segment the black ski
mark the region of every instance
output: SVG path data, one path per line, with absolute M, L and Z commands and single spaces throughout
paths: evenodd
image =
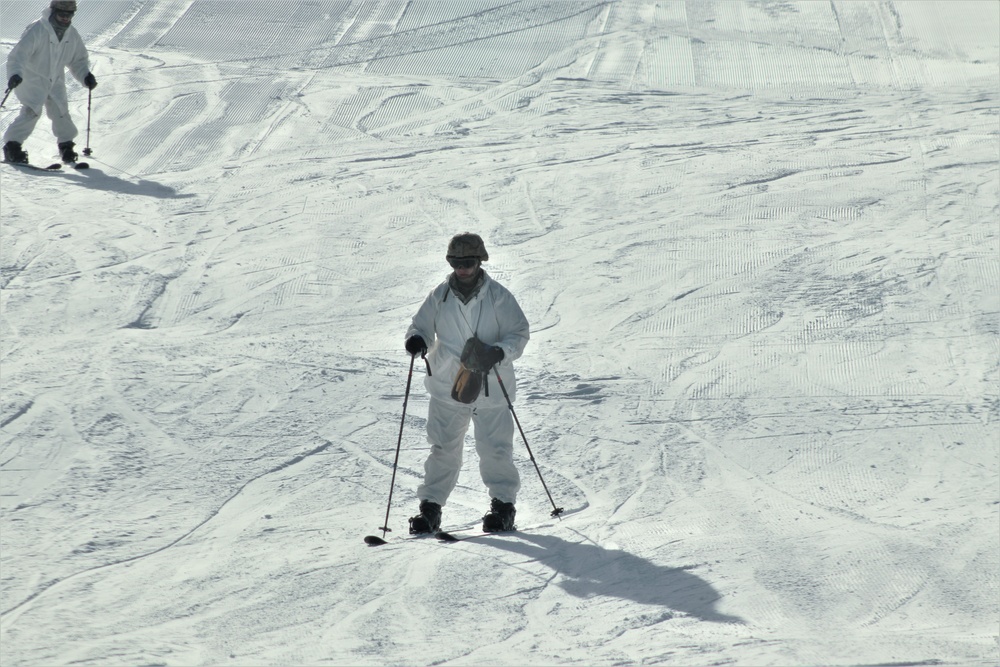
M 54 163 L 46 167 L 39 166 L 28 163 L 12 162 L 4 161 L 4 163 L 16 167 L 25 168 L 37 171 L 45 171 L 47 172 L 60 171 L 62 166 L 58 163 Z
M 471 539 L 495 536 L 499 537 L 516 535 L 518 532 L 516 529 L 511 531 L 479 532 L 458 535 L 444 531 L 439 531 L 434 535 L 440 542 L 451 543 L 463 541 Z
M 80 170 L 85 170 L 90 168 L 89 163 L 85 162 L 64 162 L 69 166 L 75 169 Z
M 441 531 L 431 533 L 411 535 L 396 541 L 402 541 L 432 537 L 442 543 L 454 543 L 471 539 L 493 536 L 506 536 L 519 534 L 517 530 L 512 531 L 494 532 L 478 532 L 466 534 L 457 534 L 453 532 Z M 374 535 L 368 535 L 364 537 L 364 542 L 370 546 L 382 546 L 390 542 L 382 537 Z
M 457 536 L 451 533 L 444 531 L 439 531 L 434 535 L 439 541 L 449 543 L 458 542 L 471 537 L 475 537 L 478 535 L 473 535 Z M 485 533 L 481 533 L 477 536 L 485 535 Z
M 367 535 L 363 538 L 365 543 L 370 546 L 381 546 L 389 543 L 389 541 L 383 537 L 372 535 Z M 394 540 L 395 542 L 432 537 L 432 533 L 409 535 L 398 540 Z

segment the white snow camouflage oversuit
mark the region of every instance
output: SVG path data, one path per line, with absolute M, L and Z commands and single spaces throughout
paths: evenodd
M 495 375 L 491 373 L 478 398 L 471 404 L 460 403 L 451 397 L 452 385 L 460 366 L 460 355 L 467 340 L 474 335 L 487 344 L 500 346 L 505 358 L 496 367 L 512 402 L 516 395 L 516 383 L 513 362 L 521 356 L 529 338 L 529 324 L 513 294 L 482 271 L 483 282 L 477 294 L 466 304 L 451 289 L 447 280 L 431 291 L 414 317 L 405 337 L 420 335 L 429 347 L 427 358 L 432 374 L 425 377 L 425 386 L 431 397 L 428 410 L 427 437 L 432 449 L 425 464 L 425 481 L 417 490 L 418 497 L 444 506 L 457 481 L 462 462 L 464 438 L 472 420 L 481 476 L 492 497 L 511 503 L 515 502 L 520 483 L 518 472 L 513 462 L 513 419 Z
M 41 19 L 28 25 L 7 58 L 7 79 L 17 73 L 24 80 L 13 92 L 24 106 L 21 113 L 4 134 L 4 142 L 11 141 L 22 143 L 32 132 L 44 108 L 52 122 L 52 128 L 58 142 L 71 141 L 79 132 L 70 117 L 64 70 L 68 67 L 72 75 L 82 84 L 90 69 L 88 52 L 77 30 L 70 24 L 60 41 L 50 21 L 51 8 L 44 8 Z

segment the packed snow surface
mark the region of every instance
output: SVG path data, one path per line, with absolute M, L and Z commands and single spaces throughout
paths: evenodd
M 993 665 L 998 664 L 1000 245 L 1000 3 L 944 1 L 330 1 L 86 0 L 76 16 L 100 84 L 92 95 L 70 80 L 71 106 L 93 169 L 49 174 L 2 166 L 2 367 L 0 661 L 6 667 L 49 665 Z M 516 294 L 532 325 L 515 407 L 542 479 L 518 434 L 514 449 L 522 475 L 517 534 L 451 543 L 405 539 L 425 456 L 423 366 L 417 359 L 405 420 L 402 413 L 409 366 L 402 336 L 419 303 L 449 270 L 443 259 L 449 237 L 468 229 L 484 236 L 491 257 L 486 270 Z M 470 447 L 459 486 L 444 510 L 445 527 L 472 535 L 489 503 Z M 5 52 L 47 2 L 0 0 Z M 55 141 L 44 118 L 25 146 L 36 165 L 54 161 Z M 382 534 L 397 442 L 402 442 L 385 546 L 366 547 L 363 536 Z M 19 110 L 12 98 L 0 114 L 4 128 Z M 555 519 L 541 479 L 565 514 Z

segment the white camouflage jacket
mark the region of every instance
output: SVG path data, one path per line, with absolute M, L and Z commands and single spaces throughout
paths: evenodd
M 431 396 L 450 401 L 452 386 L 460 365 L 460 356 L 467 340 L 474 335 L 486 343 L 499 346 L 504 351 L 504 359 L 497 367 L 512 402 L 516 397 L 516 383 L 513 362 L 521 356 L 529 338 L 529 323 L 513 295 L 504 287 L 484 273 L 484 281 L 478 293 L 466 305 L 451 289 L 447 279 L 430 292 L 414 317 L 406 334 L 407 338 L 415 334 L 420 335 L 428 345 L 428 361 L 433 375 L 425 376 L 425 385 Z M 491 373 L 487 385 L 472 406 L 485 407 L 506 407 L 506 401 L 496 379 L 495 373 Z
M 64 115 L 69 113 L 65 79 L 65 68 L 69 68 L 73 76 L 82 83 L 90 69 L 88 52 L 79 34 L 71 24 L 60 42 L 49 20 L 51 8 L 44 8 L 41 19 L 29 24 L 7 58 L 7 78 L 17 73 L 24 80 L 14 91 L 20 101 L 40 115 L 48 97 L 53 99 L 59 112 Z

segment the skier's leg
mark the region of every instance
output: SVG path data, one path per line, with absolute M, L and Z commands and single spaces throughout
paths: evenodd
M 515 503 L 520 484 L 519 473 L 513 461 L 513 445 L 514 423 L 509 409 L 503 407 L 491 409 L 476 408 L 473 413 L 474 432 L 481 476 L 489 491 L 491 497 L 506 503 Z
M 30 136 L 40 118 L 40 114 L 36 112 L 26 105 L 22 105 L 20 113 L 4 133 L 3 138 L 4 144 L 11 141 L 21 144 Z
M 57 144 L 72 141 L 78 136 L 78 129 L 72 120 L 68 109 L 61 109 L 58 103 L 50 96 L 46 101 L 45 107 L 47 115 L 52 123 L 52 131 L 57 140 Z
M 443 506 L 457 483 L 462 463 L 464 441 L 470 422 L 472 409 L 443 400 L 431 397 L 429 402 L 427 428 L 427 439 L 431 446 L 431 451 L 425 463 L 425 478 L 417 491 L 418 499 L 431 501 Z

